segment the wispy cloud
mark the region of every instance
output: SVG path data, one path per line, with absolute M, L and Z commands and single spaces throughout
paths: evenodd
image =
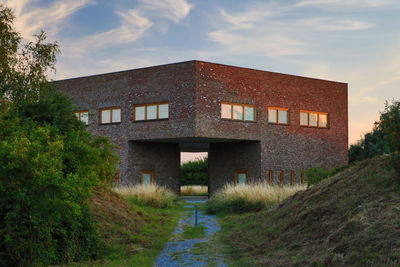
M 232 52 L 242 54 L 258 54 L 264 56 L 284 56 L 302 54 L 303 52 L 303 43 L 297 40 L 272 31 L 268 33 L 268 30 L 263 30 L 259 32 L 238 33 L 227 29 L 229 30 L 222 30 L 209 33 L 209 39 L 224 47 L 225 52 Z
M 66 24 L 67 19 L 74 13 L 87 5 L 94 4 L 95 0 L 75 0 L 63 1 L 61 0 L 52 2 L 49 6 L 43 7 L 37 7 L 35 4 L 36 0 L 0 0 L 0 3 L 12 8 L 16 16 L 15 23 L 16 30 L 20 32 L 25 39 L 29 40 L 33 40 L 33 35 L 37 33 L 42 29 L 45 29 L 51 40 L 54 39 L 57 34 Z
M 362 30 L 367 29 L 373 27 L 373 24 L 367 22 L 354 20 L 350 19 L 339 19 L 333 18 L 324 17 L 320 18 L 315 18 L 300 20 L 295 23 L 299 26 L 305 27 L 311 30 L 322 31 L 349 31 Z
M 184 18 L 189 14 L 194 5 L 185 0 L 139 0 L 143 4 L 139 8 L 142 12 L 147 14 L 150 16 L 158 16 L 166 18 L 173 21 L 177 23 Z
M 137 10 L 134 9 L 118 13 L 121 19 L 121 22 L 119 26 L 110 30 L 96 34 L 87 36 L 79 40 L 70 40 L 65 47 L 67 49 L 66 54 L 69 57 L 79 57 L 83 55 L 83 53 L 97 49 L 120 44 L 131 43 L 142 37 L 146 30 L 147 30 L 152 26 L 152 22 L 147 18 L 143 16 Z
M 379 7 L 387 5 L 395 2 L 397 0 L 302 0 L 295 4 L 295 6 L 308 6 L 312 5 L 321 6 L 354 6 L 359 8 L 366 7 Z
M 208 33 L 209 39 L 218 45 L 223 54 L 234 52 L 241 54 L 252 54 L 256 53 L 263 56 L 285 56 L 300 55 L 308 53 L 307 48 L 307 43 L 311 42 L 312 37 L 323 32 L 364 30 L 373 27 L 373 24 L 355 19 L 330 16 L 320 16 L 314 17 L 304 16 L 304 18 L 294 15 L 298 9 L 292 5 L 283 3 L 272 2 L 262 5 L 259 4 L 251 6 L 240 12 L 230 12 L 225 9 L 219 9 L 220 18 L 213 26 L 217 29 Z

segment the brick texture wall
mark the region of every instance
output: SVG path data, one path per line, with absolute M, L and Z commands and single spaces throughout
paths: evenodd
M 121 158 L 120 170 L 123 184 L 138 182 L 140 169 L 148 168 L 151 162 L 157 170 L 156 176 L 163 180 L 158 182 L 167 185 L 176 191 L 178 186 L 178 178 L 177 163 L 179 159 L 179 143 L 202 142 L 210 143 L 210 189 L 215 190 L 228 181 L 232 181 L 235 169 L 247 168 L 255 179 L 267 179 L 269 170 L 296 170 L 298 176 L 300 171 L 317 165 L 328 168 L 347 164 L 348 131 L 347 84 L 316 79 L 198 61 L 178 63 L 60 81 L 56 82 L 59 90 L 71 96 L 78 109 L 88 109 L 90 113 L 89 131 L 100 136 L 109 136 L 118 147 Z M 156 102 L 169 102 L 169 120 L 138 122 L 132 121 L 132 105 Z M 256 122 L 221 120 L 220 101 L 256 105 Z M 329 128 L 325 129 L 300 126 L 300 110 L 307 110 L 329 113 Z M 99 125 L 99 109 L 119 105 L 122 109 L 122 123 L 107 125 Z M 268 124 L 267 110 L 268 106 L 289 108 L 289 125 Z M 145 141 L 155 144 L 151 149 L 134 141 Z M 159 141 L 171 143 L 169 145 L 157 145 Z

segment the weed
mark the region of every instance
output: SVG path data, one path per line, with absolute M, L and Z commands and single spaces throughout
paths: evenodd
M 184 185 L 186 186 L 181 186 L 181 195 L 186 196 L 207 196 L 208 194 L 208 188 L 207 186 L 197 185 Z
M 254 211 L 258 211 L 265 207 L 273 205 L 291 196 L 297 192 L 305 189 L 305 186 L 301 185 L 291 186 L 282 186 L 270 185 L 264 182 L 260 183 L 246 184 L 228 184 L 214 194 L 207 203 L 207 213 L 240 213 Z
M 122 196 L 127 198 L 134 199 L 139 203 L 140 203 L 160 208 L 172 207 L 177 200 L 177 197 L 172 191 L 165 187 L 154 184 L 147 185 L 141 184 L 130 186 L 117 187 L 113 189 L 114 191 Z

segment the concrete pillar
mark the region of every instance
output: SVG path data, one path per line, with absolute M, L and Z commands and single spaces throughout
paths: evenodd
M 137 142 L 133 141 L 129 143 L 129 170 L 130 180 L 133 185 L 141 182 L 141 170 L 149 170 L 154 171 L 154 181 L 159 185 L 165 186 L 178 194 L 180 190 L 179 184 L 180 168 L 180 151 L 178 143 L 168 143 L 146 142 Z
M 228 143 L 210 143 L 209 160 L 209 193 L 212 194 L 226 183 L 234 183 L 235 170 L 243 170 L 247 171 L 247 179 L 252 179 L 256 181 L 260 178 L 260 172 L 261 166 L 260 161 L 261 155 L 260 142 L 232 142 Z

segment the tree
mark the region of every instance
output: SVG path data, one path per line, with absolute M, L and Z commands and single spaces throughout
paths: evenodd
M 390 146 L 392 161 L 393 166 L 400 176 L 400 101 L 393 101 L 390 105 L 387 101 L 385 104 L 385 108 L 383 112 L 381 112 L 380 118 L 379 129 L 385 134 L 385 138 Z
M 356 143 L 351 145 L 349 151 L 349 159 L 350 163 L 351 163 L 387 153 L 389 153 L 390 149 L 388 141 L 386 140 L 384 132 L 379 128 L 379 123 L 377 122 L 374 126 L 373 130 L 370 132 L 365 134 L 363 138 Z
M 40 96 L 40 92 L 48 86 L 46 73 L 50 70 L 55 70 L 56 57 L 59 52 L 59 48 L 57 43 L 46 43 L 46 34 L 42 31 L 36 35 L 36 41 L 23 44 L 21 36 L 17 33 L 13 27 L 14 15 L 10 9 L 0 5 L 0 99 L 11 101 L 16 105 L 31 101 L 35 101 Z
M 183 164 L 182 163 L 181 170 L 181 177 L 180 181 L 181 185 L 203 185 L 207 186 L 208 184 L 208 160 L 209 159 L 205 158 L 200 160 L 194 161 L 190 161 Z
M 96 257 L 100 242 L 85 202 L 94 186 L 106 184 L 117 175 L 117 158 L 112 146 L 107 138 L 96 138 L 87 132 L 84 125 L 73 114 L 75 108 L 69 98 L 53 90 L 46 77 L 47 71 L 53 70 L 58 48 L 57 43 L 45 43 L 44 31 L 36 36 L 36 42 L 23 44 L 20 36 L 13 28 L 13 15 L 10 9 L 0 5 L 0 192 L 0 266 L 27 266 L 59 264 Z

